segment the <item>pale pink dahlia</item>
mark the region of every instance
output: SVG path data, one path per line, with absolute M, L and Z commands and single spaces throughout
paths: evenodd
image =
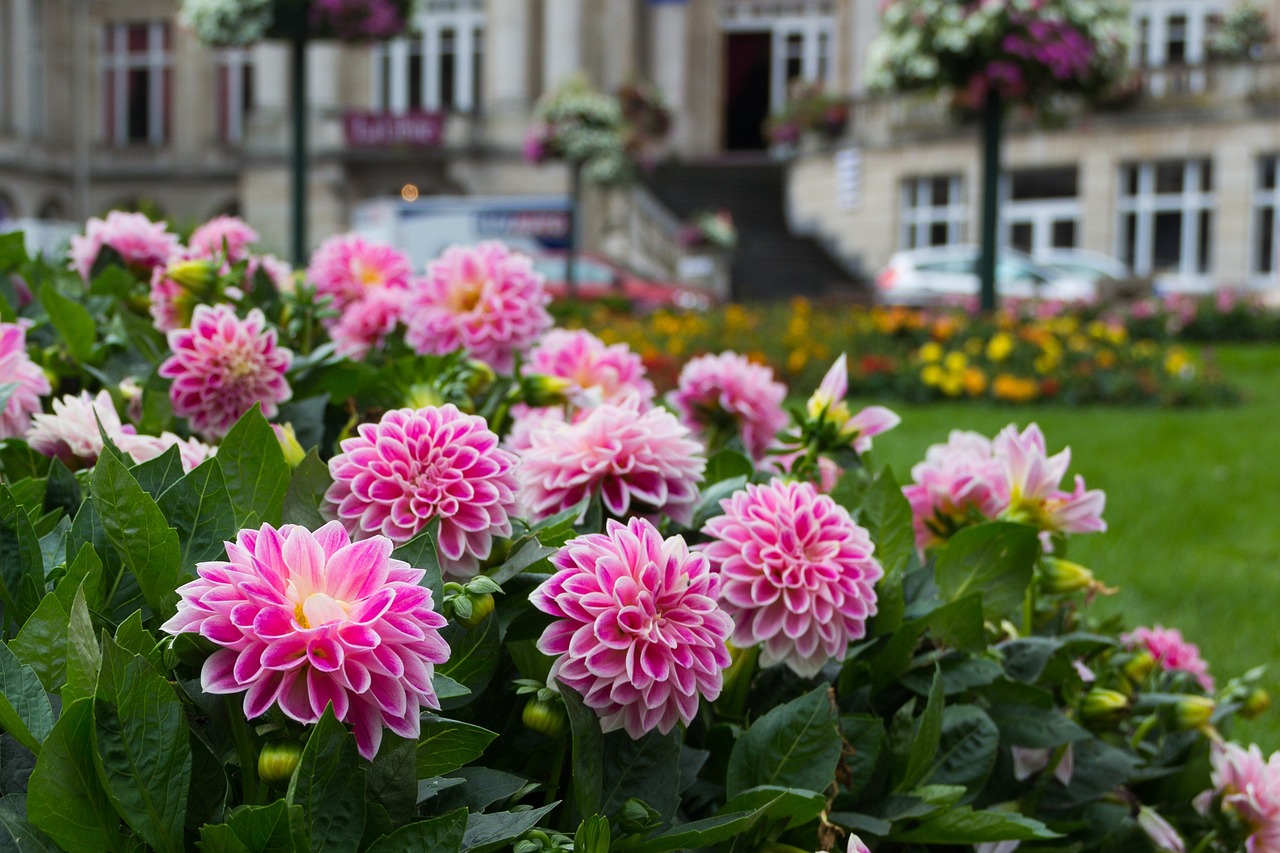
M 859 455 L 871 450 L 873 437 L 894 428 L 901 422 L 901 418 L 893 411 L 881 406 L 866 407 L 855 414 L 851 413 L 846 397 L 848 392 L 847 356 L 843 352 L 836 360 L 806 404 L 807 415 L 813 426 L 823 433 L 832 433 L 837 445 L 852 446 Z
M 558 377 L 569 380 L 571 385 L 567 395 L 574 406 L 587 407 L 602 403 L 619 403 L 627 396 L 636 395 L 640 398 L 642 410 L 650 407 L 655 395 L 654 386 L 646 377 L 642 359 L 624 343 L 607 345 L 599 338 L 584 330 L 552 329 L 545 334 L 531 352 L 525 365 L 527 372 Z
M 389 245 L 370 242 L 353 234 L 334 236 L 326 241 L 313 253 L 306 277 L 316 288 L 318 294 L 332 296 L 334 308 L 340 311 L 372 290 L 385 288 L 404 289 L 409 287 L 412 270 L 409 259 L 404 253 Z
M 1223 809 L 1234 813 L 1252 830 L 1245 844 L 1248 853 L 1280 853 L 1280 751 L 1265 760 L 1257 744 L 1246 749 L 1234 743 L 1214 743 L 1211 755 L 1211 781 L 1214 788 L 1197 798 L 1197 806 L 1217 796 Z
M 471 247 L 452 246 L 429 266 L 426 277 L 416 282 L 406 313 L 407 328 L 406 342 L 421 354 L 444 354 L 462 348 L 500 372 L 511 371 L 515 353 L 531 346 L 553 323 L 544 306 L 550 301 L 541 276 L 533 271 L 530 258 L 508 251 L 501 243 L 490 241 Z
M 192 256 L 213 259 L 221 259 L 232 264 L 245 260 L 250 256 L 250 246 L 259 240 L 258 232 L 238 217 L 222 215 L 214 218 L 196 228 L 192 233 L 188 243 L 188 247 Z
M 159 456 L 175 445 L 178 449 L 180 460 L 184 472 L 190 472 L 216 453 L 216 448 L 193 438 L 185 439 L 171 432 L 166 431 L 157 436 L 124 433 L 112 436 L 112 440 L 122 452 L 129 455 L 135 463 L 143 463 Z
M 489 430 L 483 417 L 462 413 L 455 405 L 389 411 L 377 424 L 360 424 L 357 436 L 341 441 L 341 453 L 330 459 L 329 468 L 334 480 L 325 497 L 327 508 L 357 540 L 380 534 L 401 545 L 420 532 L 433 519 L 439 519 L 438 547 L 444 572 L 454 577 L 468 577 L 477 573 L 478 561 L 489 557 L 494 536 L 505 537 L 512 533 L 510 518 L 515 508 L 515 457 L 500 448 L 498 436 Z
M 179 251 L 178 238 L 166 230 L 167 222 L 151 222 L 144 214 L 110 211 L 105 220 L 91 217 L 87 222 L 85 235 L 72 236 L 69 256 L 71 269 L 76 270 L 87 282 L 94 264 L 104 244 L 115 250 L 129 269 L 140 276 L 149 276 L 153 268 L 163 265 Z
M 510 452 L 522 458 L 532 445 L 532 434 L 539 429 L 557 429 L 568 424 L 571 420 L 562 407 L 530 407 L 524 404 L 515 404 L 510 411 L 512 422 L 502 445 Z
M 736 352 L 727 351 L 717 355 L 706 355 L 695 358 L 686 363 L 679 376 L 677 389 L 667 397 L 679 414 L 682 422 L 694 430 L 710 436 L 725 432 L 737 432 L 749 454 L 757 461 L 762 460 L 775 439 L 777 433 L 789 420 L 782 407 L 787 391 L 786 385 L 775 381 L 772 368 L 754 363 Z
M 625 525 L 610 519 L 604 534 L 588 534 L 569 541 L 551 560 L 558 571 L 529 596 L 534 606 L 556 618 L 538 640 L 539 651 L 556 657 L 550 676 L 581 694 L 586 705 L 598 712 L 604 732 L 623 728 L 634 740 L 654 729 L 667 733 L 678 723 L 688 724 L 697 712 L 700 699 L 715 700 L 722 689 L 722 672 L 732 662 L 725 643 L 734 625 L 717 603 L 719 584 L 704 555 L 690 552 L 682 536 L 665 539 L 649 520 L 633 518 Z
M 450 650 L 438 632 L 446 620 L 432 610 L 431 591 L 418 583 L 426 573 L 390 556 L 394 543 L 381 536 L 353 543 L 342 526 L 334 521 L 313 532 L 296 525 L 240 531 L 235 542 L 226 543 L 227 560 L 198 563 L 198 578 L 180 587 L 177 613 L 161 627 L 170 634 L 197 633 L 220 647 L 203 664 L 200 688 L 210 694 L 244 693 L 244 714 L 256 719 L 275 705 L 290 718 L 305 724 L 316 723 L 331 702 L 337 719 L 353 725 L 359 752 L 371 761 L 380 747 L 383 726 L 408 739 L 419 737 L 421 708 L 439 708 L 433 684 L 434 665 L 447 661 Z
M 175 415 L 189 419 L 192 430 L 212 439 L 223 436 L 238 419 L 256 404 L 261 404 L 263 415 L 270 418 L 278 412 L 278 404 L 291 398 L 291 389 L 284 376 L 292 361 L 292 352 L 277 345 L 276 331 L 268 327 L 261 311 L 255 308 L 241 321 L 232 307 L 197 305 L 189 328 L 169 331 L 168 342 L 173 355 L 160 365 L 159 375 L 174 380 L 170 390 L 170 398 Z
M 1043 531 L 1073 533 L 1101 532 L 1107 530 L 1101 514 L 1105 506 L 1105 494 L 1100 490 L 1085 491 L 1083 478 L 1077 474 L 1073 492 L 1062 491 L 1059 486 L 1070 464 L 1071 455 L 1069 447 L 1051 457 L 1047 455 L 1045 439 L 1037 424 L 1031 424 L 1020 434 L 1014 424 L 1005 427 L 992 442 L 994 455 L 1000 460 L 1005 473 L 1010 504 L 1003 514 L 1007 519 L 1034 524 Z
M 27 441 L 31 448 L 46 456 L 57 458 L 72 469 L 94 465 L 103 448 L 102 431 L 114 440 L 125 430 L 109 393 L 102 389 L 95 398 L 86 391 L 77 396 L 70 394 L 52 402 L 52 414 L 37 413 L 32 416 L 32 425 L 27 434 Z
M 878 611 L 874 585 L 883 575 L 867 531 L 854 522 L 847 511 L 828 496 L 818 493 L 811 483 L 774 480 L 766 485 L 751 485 L 720 502 L 725 514 L 709 520 L 702 531 L 713 539 L 703 549 L 721 577 L 721 599 L 735 623 L 733 644 L 745 648 L 762 644 L 761 665 L 784 663 L 803 678 L 815 675 L 830 659 L 843 660 L 850 641 L 864 637 L 867 619 Z
M 381 288 L 371 291 L 359 299 L 348 303 L 337 318 L 329 327 L 329 333 L 336 346 L 338 353 L 352 359 L 361 359 L 372 349 L 381 349 L 389 335 L 395 331 L 401 319 L 408 291 L 401 289 Z
M 657 516 L 660 512 L 682 524 L 690 524 L 706 462 L 701 446 L 668 410 L 654 408 L 640 413 L 634 400 L 625 405 L 605 404 L 587 411 L 576 423 L 543 422 L 531 430 L 518 473 L 522 506 L 531 519 L 542 519 L 577 505 L 584 497 L 599 495 L 606 510 L 617 519 L 632 515 Z
M 0 384 L 17 384 L 0 412 L 0 438 L 22 437 L 30 428 L 32 415 L 41 411 L 41 396 L 51 393 L 51 386 L 42 369 L 28 357 L 25 339 L 25 326 L 19 323 L 0 323 Z
M 991 441 L 977 432 L 952 430 L 946 443 L 929 446 L 924 461 L 915 465 L 911 471 L 914 483 L 904 487 L 903 492 L 912 507 L 916 544 L 920 550 L 942 543 L 960 528 L 972 522 L 993 519 L 1009 504 L 1007 481 L 1000 461 L 995 458 Z
M 1140 627 L 1120 638 L 1128 648 L 1145 648 L 1163 670 L 1188 673 L 1194 676 L 1204 690 L 1211 693 L 1214 689 L 1214 681 L 1208 672 L 1208 664 L 1201 656 L 1197 645 L 1185 640 L 1178 629 L 1162 627 L 1158 624 L 1152 628 Z

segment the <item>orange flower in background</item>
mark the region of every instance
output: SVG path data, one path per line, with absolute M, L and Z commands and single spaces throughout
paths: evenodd
M 1010 402 L 1019 403 L 1025 403 L 1036 399 L 1040 392 L 1040 385 L 1035 379 L 1019 377 L 1006 373 L 1001 373 L 995 379 L 992 386 L 992 393 L 996 398 Z
M 983 395 L 987 388 L 988 384 L 988 380 L 986 374 L 980 369 L 976 367 L 970 367 L 965 371 L 963 380 L 965 389 L 969 396 L 976 397 Z

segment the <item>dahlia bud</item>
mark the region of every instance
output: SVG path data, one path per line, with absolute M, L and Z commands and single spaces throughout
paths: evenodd
M 495 608 L 493 593 L 501 591 L 501 587 L 487 576 L 480 575 L 468 581 L 465 585 L 454 582 L 445 584 L 445 600 L 451 607 L 454 617 L 468 627 L 474 627 L 478 625 L 492 613 Z
M 1254 687 L 1244 701 L 1240 710 L 1240 715 L 1249 720 L 1255 719 L 1270 708 L 1271 697 L 1265 689 Z
M 218 276 L 218 267 L 209 259 L 200 258 L 177 261 L 170 264 L 165 271 L 164 275 L 197 297 L 206 298 L 213 294 Z
M 271 424 L 286 461 L 291 468 L 296 468 L 306 456 L 306 452 L 302 447 L 296 436 L 293 426 L 289 424 Z
M 426 383 L 417 383 L 409 387 L 405 400 L 405 406 L 414 409 L 420 409 L 428 407 L 438 407 L 445 403 L 444 398 L 436 388 Z
M 1109 725 L 1119 721 L 1129 711 L 1129 699 L 1121 692 L 1104 688 L 1094 687 L 1085 696 L 1081 705 L 1081 715 L 1085 721 L 1100 725 Z
M 1139 650 L 1123 665 L 1122 672 L 1132 684 L 1141 684 L 1153 670 L 1157 663 L 1153 655 L 1145 650 Z
M 1092 571 L 1078 563 L 1046 556 L 1041 562 L 1041 579 L 1044 592 L 1051 594 L 1067 594 L 1091 588 L 1096 581 Z
M 525 376 L 522 385 L 526 403 L 533 407 L 542 407 L 558 405 L 562 405 L 567 402 L 567 393 L 571 386 L 570 380 L 561 377 L 538 374 L 530 374 Z
M 564 734 L 567 722 L 567 717 L 562 701 L 557 698 L 550 700 L 545 700 L 536 695 L 526 703 L 522 713 L 522 721 L 525 727 L 552 740 L 558 739 Z
M 469 373 L 467 381 L 467 392 L 474 396 L 484 392 L 496 381 L 496 375 L 492 368 L 485 362 L 475 359 L 471 359 L 466 362 Z
M 632 797 L 627 799 L 624 803 L 618 817 L 619 822 L 624 833 L 629 834 L 640 833 L 653 828 L 660 824 L 660 815 L 653 809 L 640 799 Z
M 1192 695 L 1186 695 L 1179 698 L 1175 705 L 1175 723 L 1180 730 L 1189 730 L 1200 729 L 1208 723 L 1216 707 L 1214 700 L 1208 697 Z
M 258 775 L 263 780 L 272 783 L 282 782 L 288 780 L 299 762 L 303 748 L 297 741 L 276 741 L 264 745 L 258 756 Z
M 583 853 L 608 853 L 611 843 L 611 832 L 608 819 L 601 815 L 596 814 L 584 820 L 579 826 L 574 838 L 574 850 Z

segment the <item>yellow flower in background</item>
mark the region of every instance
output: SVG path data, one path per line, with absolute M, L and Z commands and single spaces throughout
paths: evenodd
M 925 362 L 936 362 L 940 360 L 944 352 L 943 347 L 938 343 L 934 341 L 929 341 L 922 345 L 919 351 L 919 359 Z
M 1007 373 L 1002 373 L 995 378 L 992 387 L 992 392 L 995 397 L 1009 402 L 1022 403 L 1028 402 L 1036 398 L 1039 393 L 1039 384 L 1035 379 L 1018 377 Z
M 1180 376 L 1187 375 L 1190 370 L 1193 366 L 1190 358 L 1186 351 L 1180 348 L 1175 347 L 1170 349 L 1166 356 L 1164 365 L 1166 373 L 1172 376 Z
M 1096 359 L 1098 366 L 1107 369 L 1114 367 L 1117 362 L 1117 355 L 1113 350 L 1106 348 L 1101 348 L 1096 355 Z
M 997 362 L 1002 361 L 1010 355 L 1015 346 L 1013 338 L 1008 334 L 1004 332 L 999 332 L 991 338 L 987 345 L 986 350 L 987 359 Z
M 967 354 L 973 357 L 977 357 L 981 355 L 985 348 L 985 343 L 981 338 L 975 337 L 967 340 L 964 345 L 964 349 Z
M 804 368 L 807 362 L 807 354 L 803 348 L 797 348 L 792 350 L 788 355 L 787 362 L 787 369 L 790 374 L 799 374 Z
M 943 360 L 943 366 L 950 372 L 958 372 L 964 370 L 968 365 L 968 359 L 964 353 L 954 351 L 947 354 Z
M 940 366 L 936 364 L 928 364 L 921 370 L 921 380 L 927 387 L 936 387 L 941 384 L 946 374 Z
M 1088 338 L 1081 334 L 1075 333 L 1068 337 L 1067 344 L 1068 348 L 1074 352 L 1084 352 L 1088 350 L 1090 346 Z
M 1051 373 L 1057 368 L 1060 363 L 1059 357 L 1046 353 L 1039 356 L 1034 360 L 1033 365 L 1038 374 L 1045 375 Z
M 949 373 L 944 376 L 940 386 L 939 386 L 945 395 L 952 397 L 960 396 L 965 389 L 965 378 L 963 373 Z

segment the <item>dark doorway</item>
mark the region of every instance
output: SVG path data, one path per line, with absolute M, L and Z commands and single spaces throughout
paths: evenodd
M 767 32 L 727 33 L 725 57 L 725 149 L 730 150 L 760 150 L 766 146 L 762 128 L 769 112 L 772 34 Z

